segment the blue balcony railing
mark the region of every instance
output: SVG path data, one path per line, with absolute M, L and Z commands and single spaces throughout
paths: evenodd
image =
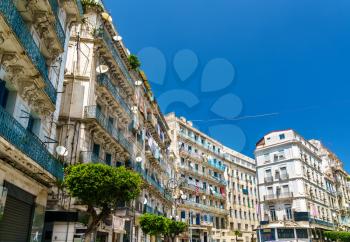
M 76 2 L 80 15 L 83 16 L 84 14 L 83 7 L 81 1 L 82 0 L 76 0 Z
M 46 85 L 44 89 L 46 93 L 50 98 L 53 103 L 56 103 L 56 98 L 57 94 L 55 89 L 48 77 L 48 70 L 46 65 L 46 61 L 43 55 L 42 55 L 31 34 L 21 16 L 14 4 L 12 0 L 0 0 L 0 13 L 4 18 L 15 34 L 18 40 L 23 47 L 27 55 L 37 69 L 40 73 Z
M 208 162 L 209 165 L 218 169 L 222 171 L 225 171 L 225 166 L 218 163 L 214 162 L 214 160 L 209 159 Z
M 115 99 L 123 108 L 130 118 L 132 116 L 131 111 L 129 107 L 121 96 L 120 97 L 119 91 L 112 83 L 109 78 L 106 74 L 99 74 L 97 80 L 98 84 L 107 88 Z
M 97 107 L 98 106 L 86 106 L 85 109 L 85 118 L 91 118 L 96 120 L 113 138 L 131 155 L 133 154 L 132 146 L 128 140 L 124 137 L 122 133 L 117 130 L 108 120 L 103 114 Z
M 159 183 L 154 179 L 147 173 L 146 172 L 141 166 L 137 165 L 134 166 L 135 171 L 137 171 L 143 178 L 145 180 L 154 187 L 162 194 L 163 194 L 166 199 L 170 201 L 172 200 L 172 198 L 170 194 L 166 193 L 164 189 L 161 185 L 160 183 Z
M 61 46 L 63 48 L 65 43 L 65 39 L 66 37 L 65 32 L 59 20 L 58 14 L 59 10 L 59 6 L 57 0 L 49 0 L 50 5 L 53 12 L 55 16 L 55 20 L 56 20 L 54 24 L 55 30 Z
M 102 37 L 113 57 L 116 62 L 120 68 L 123 74 L 129 83 L 131 87 L 134 87 L 134 83 L 132 78 L 128 70 L 125 66 L 121 57 L 118 51 L 115 47 L 107 31 L 102 31 Z
M 154 211 L 154 210 L 151 206 L 147 205 L 144 205 L 144 207 L 143 212 L 146 213 L 153 213 Z
M 4 109 L 0 105 L 0 136 L 2 137 L 10 143 L 27 156 L 33 160 L 47 171 L 58 179 L 63 180 L 63 165 L 56 159 L 50 154 L 46 147 L 39 138 L 32 133 L 28 131 L 14 118 Z

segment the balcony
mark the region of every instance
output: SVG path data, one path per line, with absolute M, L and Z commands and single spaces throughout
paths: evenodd
M 158 121 L 156 117 L 153 114 L 149 113 L 148 112 L 145 124 L 146 127 L 151 134 L 153 138 L 161 148 L 165 149 L 167 148 L 167 144 L 165 143 L 164 136 L 162 137 L 161 138 L 160 127 L 158 124 Z
M 19 43 L 23 48 L 26 55 L 40 74 L 43 81 L 44 91 L 49 98 L 53 104 L 55 104 L 57 95 L 56 90 L 49 79 L 48 75 L 48 71 L 45 58 L 40 51 L 34 40 L 21 15 L 18 11 L 12 0 L 0 0 L 0 13 L 6 22 L 9 27 L 13 32 L 16 38 Z
M 82 5 L 81 0 L 67 0 L 63 2 L 63 5 L 65 9 L 66 10 L 69 17 L 73 17 L 77 20 L 83 19 L 82 18 L 84 14 Z
M 105 159 L 101 158 L 96 154 L 91 151 L 86 151 L 88 152 L 81 152 L 80 155 L 80 162 L 84 163 L 88 163 L 90 162 L 95 163 L 99 163 L 103 164 L 112 165 L 106 163 Z
M 126 91 L 131 96 L 134 90 L 134 81 L 128 70 L 123 62 L 123 61 L 110 36 L 108 32 L 109 31 L 102 30 L 98 35 L 104 44 L 109 53 L 111 58 L 124 77 L 123 80 L 126 80 L 122 82 L 120 82 L 120 84 Z
M 187 158 L 190 158 L 196 161 L 202 162 L 203 161 L 203 157 L 199 154 L 188 150 L 182 147 L 180 149 L 180 155 L 187 156 L 189 157 Z
M 133 150 L 132 146 L 128 140 L 124 137 L 122 133 L 117 130 L 108 120 L 96 106 L 86 106 L 84 111 L 84 118 L 85 118 L 87 122 L 91 122 L 89 128 L 94 130 L 97 132 L 96 135 L 98 137 L 104 139 L 106 143 L 109 143 L 108 137 L 106 136 L 106 132 L 110 138 L 111 137 L 116 145 L 116 151 L 119 152 L 127 153 L 126 156 L 132 156 L 133 154 Z
M 57 0 L 49 0 L 50 5 L 56 20 L 54 24 L 53 22 L 53 26 L 54 26 L 57 38 L 60 44 L 62 49 L 63 49 L 65 44 L 65 40 L 66 36 L 65 37 L 65 32 L 59 20 L 58 14 L 59 12 L 59 6 Z
M 273 194 L 264 195 L 264 201 L 270 201 L 286 199 L 292 199 L 293 197 L 293 193 L 291 192 L 283 192 L 285 193 Z
M 161 159 L 160 155 L 159 150 L 157 151 L 154 147 L 152 148 L 146 143 L 145 148 L 145 152 L 146 158 L 150 161 L 151 165 L 159 171 L 162 172 L 167 172 L 167 168 L 164 160 Z
M 121 119 L 125 122 L 127 122 L 132 119 L 132 114 L 128 104 L 127 104 L 121 96 L 117 87 L 114 85 L 112 83 L 108 76 L 105 74 L 99 74 L 97 78 L 97 82 L 99 86 L 98 89 L 103 92 L 104 96 L 107 100 L 108 103 L 112 108 L 113 106 L 113 110 L 116 110 L 117 115 L 121 117 Z
M 273 177 L 272 176 L 268 176 L 264 178 L 264 182 L 267 183 L 272 183 L 273 181 Z
M 216 169 L 222 172 L 224 172 L 226 168 L 225 166 L 218 163 L 214 162 L 214 160 L 208 159 L 208 162 L 207 162 L 211 167 Z
M 36 136 L 32 133 L 28 131 L 15 119 L 4 109 L 0 105 L 0 136 L 8 142 L 18 150 L 31 159 L 39 165 L 57 179 L 62 180 L 63 178 L 63 165 L 56 159 L 51 155 L 42 141 Z M 34 166 L 27 172 L 34 173 Z M 41 174 L 38 172 L 31 175 L 36 175 Z M 13 161 L 16 162 L 16 160 Z
M 184 203 L 184 205 L 197 208 L 199 210 L 201 210 L 207 212 L 212 212 L 216 214 L 224 215 L 228 215 L 229 213 L 229 211 L 223 208 L 220 208 L 211 206 L 198 203 L 189 200 L 185 200 Z
M 133 165 L 133 167 L 143 178 L 146 182 L 157 190 L 159 195 L 168 201 L 173 201 L 172 196 L 166 192 L 163 186 L 157 181 L 153 178 L 139 165 Z

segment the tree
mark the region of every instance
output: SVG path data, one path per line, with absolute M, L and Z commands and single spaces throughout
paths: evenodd
M 131 69 L 136 70 L 141 66 L 141 64 L 137 56 L 133 54 L 131 54 L 130 56 L 129 54 L 128 60 L 131 66 Z
M 157 236 L 163 235 L 165 241 L 175 241 L 176 236 L 183 232 L 187 229 L 187 224 L 183 222 L 179 222 L 165 217 L 164 216 L 160 216 L 153 214 L 145 213 L 147 214 L 143 214 L 140 218 L 140 224 L 142 231 L 146 234 Z
M 242 235 L 241 231 L 237 230 L 236 231 L 235 229 L 234 234 L 236 238 L 236 242 L 238 241 L 238 237 L 241 237 Z
M 117 208 L 119 204 L 130 201 L 138 196 L 141 190 L 142 180 L 138 173 L 128 170 L 124 167 L 119 167 L 117 168 L 102 164 L 85 163 L 72 166 L 66 168 L 65 185 L 70 195 L 79 199 L 83 204 L 87 206 L 87 213 L 89 213 L 90 217 L 85 234 L 86 237 L 96 230 L 100 222 L 111 214 L 111 211 Z
M 324 231 L 323 233 L 325 237 L 332 240 L 333 241 L 346 242 L 350 241 L 350 232 L 340 231 Z

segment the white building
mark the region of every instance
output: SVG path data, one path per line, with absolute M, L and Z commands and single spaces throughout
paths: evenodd
M 237 241 L 252 241 L 258 223 L 258 219 L 256 210 L 257 204 L 257 194 L 255 172 L 255 161 L 227 147 L 194 127 L 191 122 L 182 117 L 177 118 L 173 112 L 165 116 L 170 129 L 170 134 L 172 142 L 171 149 L 174 152 L 176 160 L 176 168 L 178 190 L 179 196 L 175 204 L 175 210 L 179 219 L 189 223 L 189 233 L 181 235 L 181 241 L 214 241 L 218 242 L 223 241 L 236 241 L 235 230 L 242 232 L 237 238 Z
M 47 198 L 51 188 L 59 180 L 63 180 L 63 164 L 56 159 L 56 125 L 60 103 L 66 57 L 70 25 L 81 18 L 81 6 L 79 1 L 64 1 L 50 0 L 24 1 L 0 0 L 0 7 L 0 219 L 0 241 L 41 241 Z
M 331 179 L 325 179 L 322 167 L 324 163 L 317 147 L 292 130 L 284 130 L 282 131 L 274 131 L 264 136 L 256 145 L 255 155 L 256 157 L 260 207 L 260 219 L 261 217 L 259 232 L 260 241 L 278 240 L 299 241 L 308 241 L 312 238 L 315 241 L 322 241 L 322 230 L 331 230 L 335 228 L 335 212 L 338 207 L 334 186 Z

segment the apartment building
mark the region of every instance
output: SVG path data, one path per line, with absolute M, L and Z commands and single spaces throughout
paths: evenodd
M 349 174 L 344 170 L 343 166 L 343 162 L 331 151 L 327 148 L 318 140 L 309 140 L 313 145 L 318 148 L 319 155 L 322 159 L 323 163 L 322 170 L 324 173 L 326 184 L 326 189 L 330 190 L 336 194 L 336 198 L 333 202 L 337 204 L 338 210 L 333 210 L 333 214 L 335 226 L 338 230 L 350 231 L 350 187 Z
M 78 21 L 81 17 L 81 6 L 79 1 L 64 1 L 50 0 L 24 1 L 2 0 L 0 4 L 0 219 L 0 241 L 41 241 L 47 197 L 52 185 L 63 179 L 63 165 L 56 157 L 56 123 L 60 106 L 60 92 L 62 91 L 63 75 L 66 59 L 66 50 L 69 37 L 69 28 L 72 22 Z
M 191 122 L 182 117 L 177 118 L 173 112 L 165 116 L 170 129 L 170 134 L 172 142 L 171 149 L 175 154 L 177 178 L 178 182 L 178 192 L 181 195 L 175 204 L 177 217 L 181 220 L 189 223 L 189 232 L 181 238 L 183 242 L 187 240 L 196 241 L 237 241 L 233 230 L 238 230 L 242 231 L 242 235 L 238 236 L 238 241 L 251 241 L 253 230 L 257 224 L 257 215 L 255 209 L 257 200 L 255 182 L 255 161 L 232 150 L 231 150 L 194 127 Z M 237 179 L 237 173 L 240 178 Z
M 225 156 L 224 162 L 227 168 L 227 205 L 226 209 L 229 211 L 227 232 L 225 239 L 227 241 L 242 241 L 246 242 L 257 241 L 256 231 L 259 223 L 258 216 L 258 205 L 259 207 L 257 188 L 256 169 L 255 160 L 233 150 L 228 148 L 224 148 Z M 235 234 L 235 231 L 239 231 L 240 233 Z
M 144 188 L 139 198 L 129 204 L 121 204 L 119 209 L 108 219 L 102 222 L 95 237 L 100 241 L 140 241 L 144 236 L 137 223 L 137 217 L 144 212 L 160 214 L 170 217 L 172 210 L 172 196 L 166 192 L 167 180 L 173 176 L 171 157 L 168 148 L 170 141 L 168 133 L 168 127 L 153 96 L 145 74 L 131 67 L 128 57 L 130 53 L 125 47 L 121 37 L 102 3 L 91 4 L 87 1 L 84 5 L 84 22 L 73 25 L 71 29 L 71 35 L 68 48 L 68 56 L 64 74 L 63 96 L 57 128 L 58 144 L 66 148 L 67 152 L 61 159 L 68 165 L 88 162 L 101 163 L 113 166 L 125 166 L 140 173 L 144 181 Z M 47 236 L 45 241 L 79 241 L 85 230 L 85 226 L 80 218 L 83 214 L 84 208 L 63 192 L 56 191 L 49 197 L 50 211 L 50 220 L 46 222 L 45 232 Z
M 336 188 L 335 183 L 331 175 L 325 177 L 324 170 L 324 160 L 320 154 L 319 149 L 312 142 L 305 139 L 293 130 L 284 130 L 282 131 L 274 131 L 265 135 L 256 145 L 255 156 L 256 156 L 258 185 L 260 206 L 260 216 L 259 237 L 260 241 L 278 240 L 299 241 L 322 241 L 322 231 L 335 229 L 336 225 L 336 212 L 339 208 L 337 201 Z

